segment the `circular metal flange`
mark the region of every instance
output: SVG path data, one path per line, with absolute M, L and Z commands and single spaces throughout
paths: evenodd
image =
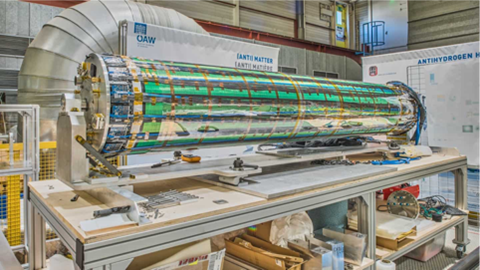
M 387 202 L 387 208 L 389 213 L 393 214 L 407 217 L 415 219 L 418 217 L 420 210 L 419 204 L 417 200 L 414 195 L 407 191 L 403 190 L 399 190 L 394 192 L 388 197 Z
M 80 93 L 82 101 L 86 104 L 85 113 L 85 119 L 87 126 L 87 139 L 93 147 L 99 151 L 104 147 L 106 141 L 109 128 L 110 116 L 110 85 L 107 67 L 99 54 L 90 54 L 86 60 L 85 68 L 89 76 L 82 81 L 81 93 Z M 93 129 L 93 119 L 96 114 L 102 114 L 104 118 L 104 123 L 102 129 Z

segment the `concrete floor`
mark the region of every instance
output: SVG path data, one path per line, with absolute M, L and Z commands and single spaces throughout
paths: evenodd
M 423 262 L 408 258 L 403 257 L 395 261 L 397 266 L 396 270 L 431 270 L 448 269 L 458 261 L 456 257 L 456 250 L 455 252 L 456 245 L 451 242 L 455 236 L 455 232 L 454 228 L 447 231 L 445 243 L 445 246 L 442 252 L 432 258 L 428 262 Z M 479 227 L 473 226 L 469 226 L 468 238 L 470 239 L 470 243 L 467 247 L 467 253 L 471 252 L 479 246 L 480 240 Z

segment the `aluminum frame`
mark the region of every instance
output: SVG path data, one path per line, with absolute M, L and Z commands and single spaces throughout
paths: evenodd
M 359 223 L 361 230 L 369 234 L 368 240 L 370 257 L 375 253 L 376 241 L 373 233 L 375 229 L 375 207 L 371 207 L 375 201 L 375 191 L 388 187 L 415 180 L 444 172 L 451 171 L 455 173 L 457 206 L 465 210 L 466 196 L 466 176 L 462 172 L 466 170 L 467 166 L 466 158 L 409 171 L 398 171 L 394 173 L 368 178 L 364 180 L 358 179 L 344 186 L 334 188 L 320 192 L 277 201 L 240 210 L 173 225 L 93 243 L 83 244 L 75 236 L 32 191 L 29 197 L 33 207 L 42 217 L 46 219 L 65 245 L 72 251 L 75 261 L 80 269 L 106 269 L 111 266 L 121 270 L 124 265 L 135 257 L 224 233 L 288 215 L 320 207 L 351 198 L 362 196 L 364 201 L 360 216 L 367 216 L 366 220 L 362 217 Z M 457 235 L 455 241 L 456 245 L 467 245 L 469 241 L 466 237 L 468 223 L 467 218 L 459 220 L 456 224 Z M 389 256 L 389 258 L 396 258 L 421 244 L 416 244 Z M 30 269 L 38 269 L 33 263 Z M 424 243 L 428 238 L 418 242 Z
M 23 160 L 21 166 L 17 163 L 9 168 L 0 170 L 0 176 L 23 175 L 24 177 L 24 194 L 27 194 L 28 186 L 28 181 L 38 181 L 39 177 L 40 164 L 39 160 L 40 130 L 40 111 L 40 107 L 37 105 L 25 105 L 9 104 L 9 105 L 0 105 L 0 112 L 7 113 L 18 113 L 22 119 L 22 126 L 23 130 L 22 134 L 23 140 Z M 21 246 L 29 253 L 29 260 L 35 251 L 29 248 L 29 242 L 31 242 L 31 235 L 33 235 L 29 229 L 31 217 L 30 215 L 28 199 L 25 199 L 27 195 L 24 198 L 24 223 L 28 226 L 24 226 L 25 244 Z M 17 249 L 17 247 L 13 247 L 12 248 Z

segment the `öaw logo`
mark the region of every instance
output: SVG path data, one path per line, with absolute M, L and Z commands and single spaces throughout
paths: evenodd
M 147 36 L 147 25 L 142 23 L 135 23 L 134 26 L 134 33 L 138 35 L 137 36 L 136 38 L 139 43 L 150 44 L 155 44 L 156 39 L 155 37 Z

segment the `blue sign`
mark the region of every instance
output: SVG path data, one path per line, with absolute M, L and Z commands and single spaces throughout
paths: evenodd
M 462 60 L 473 59 L 474 57 L 476 58 L 480 58 L 480 52 L 476 52 L 475 54 L 473 53 L 466 53 L 455 55 L 451 55 L 436 57 L 420 59 L 418 61 L 418 65 L 438 63 L 455 61 Z
M 155 37 L 147 36 L 147 25 L 142 23 L 135 23 L 134 26 L 134 34 L 138 34 L 136 38 L 137 41 L 141 43 L 151 44 L 155 44 L 156 39 Z
M 134 26 L 134 33 L 137 34 L 146 35 L 147 33 L 147 25 L 142 23 L 135 23 Z

